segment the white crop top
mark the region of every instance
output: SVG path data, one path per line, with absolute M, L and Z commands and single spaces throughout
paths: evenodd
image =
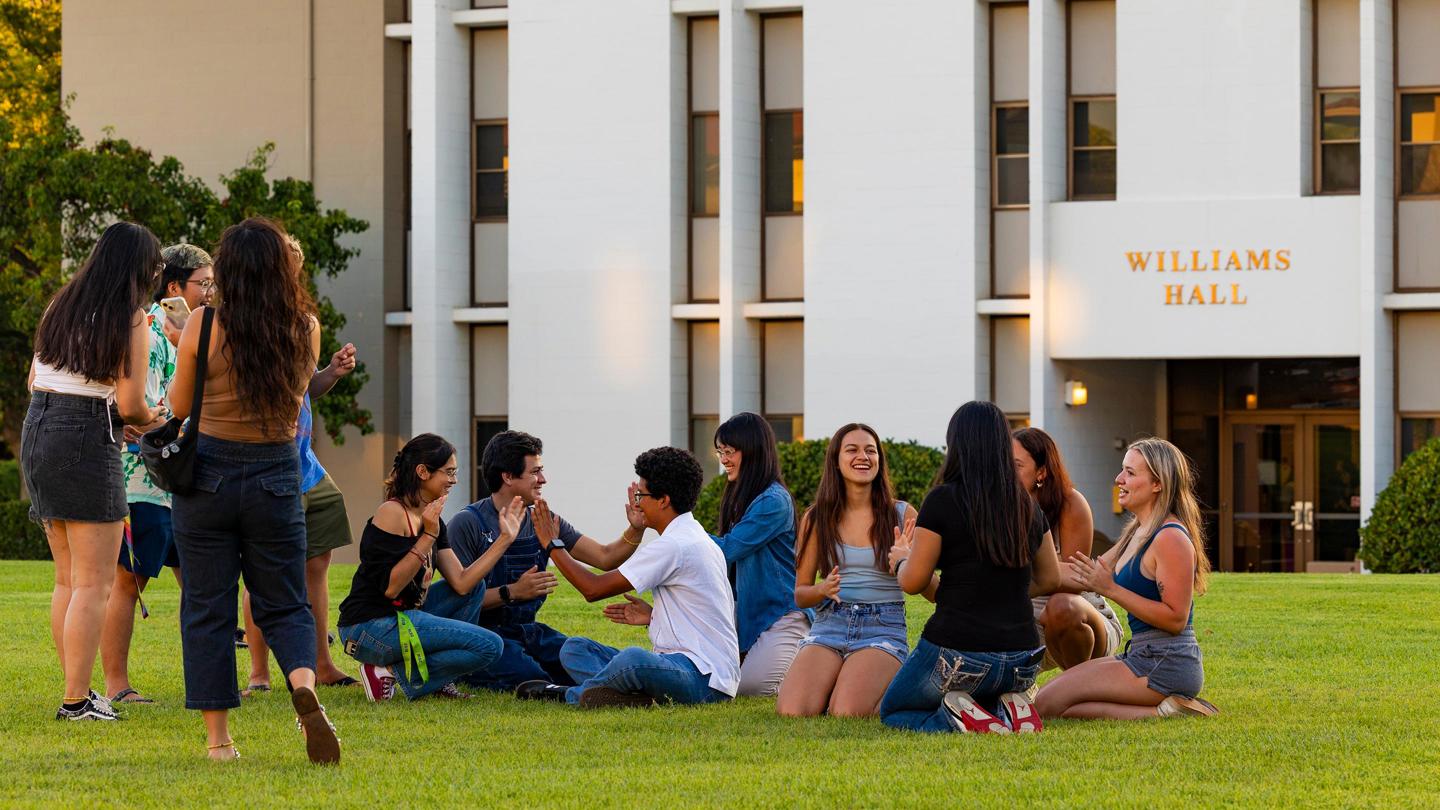
M 114 383 L 88 380 L 83 376 L 70 371 L 57 369 L 42 361 L 37 355 L 34 359 L 34 378 L 33 387 L 55 393 L 100 398 L 112 403 L 115 399 L 116 387 Z

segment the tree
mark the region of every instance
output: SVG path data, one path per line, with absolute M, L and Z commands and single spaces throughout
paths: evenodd
M 89 147 L 71 122 L 59 94 L 59 3 L 52 0 L 0 0 L 0 202 L 0 438 L 0 455 L 16 451 L 28 397 L 24 382 L 33 347 L 33 334 L 48 301 L 88 253 L 104 227 L 120 218 L 148 226 L 164 244 L 186 241 L 211 249 L 225 227 L 254 214 L 279 220 L 304 245 L 308 285 L 314 295 L 316 273 L 335 278 L 359 252 L 339 242 L 347 234 L 363 232 L 369 224 L 337 209 L 324 209 L 310 182 L 289 178 L 266 180 L 272 144 L 262 145 L 245 165 L 219 179 L 226 196 L 220 197 L 202 181 L 188 175 L 174 157 L 160 157 L 109 132 Z M 372 417 L 355 399 L 368 377 L 362 363 L 314 406 L 331 438 L 339 445 L 345 425 L 354 425 L 363 435 L 373 431 Z M 326 297 L 316 295 L 322 329 L 322 358 L 338 349 L 345 320 Z

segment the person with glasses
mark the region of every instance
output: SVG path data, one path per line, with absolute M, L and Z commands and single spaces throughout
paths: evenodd
M 500 535 L 499 512 L 517 496 L 527 507 L 516 537 L 477 590 L 461 595 L 446 583 L 437 583 L 429 598 L 430 612 L 481 626 L 498 634 L 505 642 L 501 659 L 484 670 L 462 679 L 462 684 L 495 691 L 511 691 L 525 681 L 540 680 L 565 684 L 571 683 L 559 655 L 567 636 L 537 619 L 538 612 L 558 584 L 528 511 L 537 503 L 547 482 L 543 462 L 542 440 L 521 431 L 504 431 L 494 436 L 482 451 L 480 467 L 489 495 L 465 507 L 449 524 L 450 544 L 462 565 L 469 565 L 487 553 Z M 628 559 L 643 538 L 644 522 L 638 510 L 628 503 L 624 506 L 628 525 L 621 537 L 604 544 L 585 535 L 556 515 L 557 540 L 583 563 L 609 571 Z
M 575 559 L 559 541 L 558 527 L 543 500 L 537 504 L 534 519 L 546 554 L 589 602 L 623 594 L 626 600 L 605 606 L 603 614 L 613 622 L 647 627 L 652 650 L 632 646 L 623 650 L 577 636 L 565 641 L 560 657 L 574 686 L 567 687 L 536 679 L 517 688 L 518 697 L 563 701 L 582 708 L 647 707 L 659 702 L 694 704 L 728 701 L 737 694 L 741 677 L 731 594 L 724 556 L 691 513 L 703 483 L 703 472 L 693 456 L 679 448 L 661 447 L 641 453 L 633 467 L 639 480 L 630 485 L 628 502 L 644 524 L 660 535 L 644 543 L 620 566 L 595 573 Z M 654 606 L 629 593 L 651 590 Z
M 385 487 L 385 499 L 363 531 L 360 543 L 360 564 L 353 577 L 351 591 L 340 606 L 339 633 L 347 653 L 359 661 L 366 697 L 372 701 L 389 700 L 398 688 L 407 699 L 454 695 L 449 684 L 462 676 L 484 670 L 498 659 L 504 646 L 499 636 L 474 624 L 437 615 L 430 600 L 432 575 L 438 571 L 447 587 L 461 596 L 484 588 L 483 580 L 516 537 L 524 507 L 518 495 L 498 511 L 499 534 L 486 553 L 468 565 L 462 565 L 449 545 L 447 526 L 439 517 L 457 477 L 455 447 L 437 434 L 422 434 L 411 439 L 395 456 Z
M 170 494 L 154 484 L 138 452 L 140 435 L 164 424 L 169 417 L 166 393 L 175 374 L 180 327 L 171 321 L 159 304 L 163 298 L 182 297 L 191 311 L 210 303 L 213 278 L 213 261 L 207 252 L 195 245 L 180 243 L 161 250 L 163 266 L 146 317 L 149 348 L 145 387 L 146 405 L 161 409 L 160 416 L 149 425 L 124 427 L 125 450 L 122 456 L 129 521 L 116 568 L 114 584 L 107 604 L 100 650 L 106 693 L 113 703 L 152 703 L 130 685 L 128 659 L 134 629 L 136 608 L 145 586 L 167 566 L 179 580 L 178 557 L 173 541 Z

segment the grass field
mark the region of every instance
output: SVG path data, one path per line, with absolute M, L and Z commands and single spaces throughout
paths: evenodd
M 368 704 L 358 688 L 322 691 L 345 748 L 339 768 L 309 767 L 284 691 L 258 696 L 232 715 L 232 730 L 244 758 L 227 766 L 208 763 L 198 713 L 184 711 L 175 584 L 163 578 L 148 593 L 152 616 L 137 625 L 131 680 L 160 704 L 128 707 L 120 724 L 63 723 L 52 720 L 61 684 L 46 622 L 52 568 L 48 563 L 2 562 L 0 571 L 0 678 L 9 692 L 0 716 L 0 805 L 135 806 L 228 805 L 264 806 L 683 807 L 700 805 L 853 807 L 930 806 L 1433 806 L 1440 800 L 1440 694 L 1433 676 L 1440 662 L 1440 577 L 1220 575 L 1198 605 L 1196 625 L 1206 657 L 1206 693 L 1224 712 L 1214 719 L 1133 723 L 1052 722 L 1040 736 L 918 735 L 891 731 L 877 721 L 780 719 L 769 699 L 745 699 L 721 706 L 590 712 L 489 694 L 470 701 Z M 644 643 L 641 629 L 608 624 L 568 586 L 551 599 L 541 617 L 554 626 L 615 644 Z M 912 640 L 931 607 L 917 601 L 910 606 Z M 352 568 L 336 567 L 331 593 L 344 595 Z

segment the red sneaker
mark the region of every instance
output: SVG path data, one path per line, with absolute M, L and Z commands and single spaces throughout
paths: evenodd
M 360 669 L 360 679 L 367 699 L 371 701 L 380 701 L 389 700 L 395 693 L 395 679 L 387 668 L 362 663 Z
M 1044 726 L 1040 716 L 1026 694 L 1013 692 L 1002 695 L 999 699 L 999 706 L 1001 715 L 1011 730 L 1016 733 L 1039 733 Z
M 965 733 L 991 733 L 1008 734 L 1012 732 L 1003 721 L 976 703 L 968 693 L 961 691 L 950 691 L 945 694 L 942 704 L 949 714 L 956 730 Z

